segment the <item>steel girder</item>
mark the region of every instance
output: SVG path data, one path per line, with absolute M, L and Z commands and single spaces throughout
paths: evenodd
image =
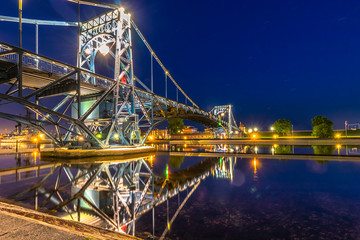
M 93 145 L 103 148 L 118 144 L 143 144 L 152 129 L 169 118 L 178 117 L 198 122 L 210 128 L 217 128 L 219 123 L 230 134 L 237 126 L 231 121 L 226 121 L 218 114 L 209 113 L 199 108 L 185 93 L 164 66 L 129 15 L 121 8 L 117 8 L 107 13 L 81 24 L 81 39 L 79 49 L 80 68 L 76 67 L 0 42 L 0 85 L 10 85 L 5 94 L 10 97 L 16 94 L 20 97 L 55 112 L 61 111 L 62 116 L 69 115 L 71 105 L 76 106 L 71 110 L 76 110 L 77 114 L 72 114 L 72 119 L 58 116 L 58 120 L 53 120 L 53 115 L 34 108 L 29 108 L 46 121 L 50 122 L 49 126 L 55 128 L 53 137 L 58 145 L 65 145 L 67 141 L 83 137 Z M 169 99 L 166 92 L 164 97 L 157 95 L 153 93 L 153 82 L 150 88 L 134 75 L 132 51 L 132 29 L 134 29 L 151 53 L 151 64 L 154 58 L 165 72 L 166 84 L 168 77 L 176 88 L 176 100 Z M 115 58 L 114 79 L 101 76 L 95 73 L 96 69 L 95 57 L 99 51 Z M 109 118 L 99 117 L 95 119 L 88 117 L 95 112 L 104 101 L 110 101 L 113 107 Z M 45 97 L 64 95 L 57 107 L 51 107 L 45 103 Z M 97 95 L 96 100 L 89 108 L 83 109 L 80 102 L 90 94 Z M 26 79 L 42 79 L 47 77 L 48 83 L 40 85 Z M 185 98 L 185 104 L 179 102 L 179 91 Z M 24 96 L 23 90 L 30 89 L 33 91 Z M 101 133 L 102 139 L 97 139 L 94 132 Z M 193 106 L 186 105 L 186 101 L 191 102 Z M 229 119 L 233 117 L 230 109 Z M 115 49 L 115 53 L 112 52 L 112 45 Z M 13 68 L 19 69 L 14 73 Z M 15 102 L 22 104 L 20 100 Z M 2 65 L 6 69 L 1 69 Z M 64 133 L 65 137 L 61 138 Z
M 189 192 L 171 219 L 169 217 L 163 236 L 168 232 L 176 217 L 199 184 L 207 177 L 211 175 L 218 177 L 232 179 L 232 174 L 236 161 L 234 157 L 226 158 L 208 158 L 191 167 L 164 175 L 155 175 L 143 157 L 136 160 L 117 162 L 112 161 L 101 163 L 89 162 L 82 164 L 77 162 L 71 163 L 57 163 L 50 165 L 55 169 L 44 176 L 34 185 L 12 196 L 14 200 L 27 198 L 31 199 L 35 197 L 35 209 L 52 213 L 65 211 L 71 219 L 81 221 L 81 213 L 87 213 L 102 220 L 102 226 L 119 231 L 124 231 L 130 234 L 134 234 L 136 220 L 145 213 L 185 191 Z M 50 176 L 57 177 L 51 180 Z

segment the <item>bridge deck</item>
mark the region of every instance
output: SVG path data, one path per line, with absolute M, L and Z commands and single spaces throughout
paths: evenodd
M 39 89 L 56 80 L 69 74 L 72 75 L 60 83 L 51 87 L 40 94 L 39 97 L 45 97 L 59 95 L 75 95 L 76 91 L 76 76 L 75 71 L 81 71 L 80 94 L 83 96 L 95 94 L 99 95 L 103 92 L 108 89 L 114 84 L 114 80 L 91 72 L 85 69 L 80 69 L 68 64 L 48 58 L 8 44 L 0 42 L 0 84 L 13 84 L 17 79 L 18 60 L 20 51 L 23 55 L 22 60 L 23 68 L 22 80 L 23 82 L 23 87 L 35 90 Z M 178 117 L 197 122 L 211 128 L 219 127 L 219 122 L 224 126 L 228 126 L 227 122 L 199 108 L 178 102 L 158 95 L 151 92 L 147 89 L 142 89 L 135 86 L 135 92 L 144 106 L 136 105 L 137 111 L 144 111 L 144 107 L 149 109 L 154 98 L 155 104 L 153 107 L 156 113 L 161 113 L 162 118 L 174 117 Z M 122 83 L 120 83 L 123 88 L 131 90 L 132 86 Z
M 35 90 L 45 86 L 63 76 L 38 69 L 33 68 L 25 66 L 23 68 L 22 80 L 23 78 L 23 87 Z M 96 86 L 85 82 L 81 82 L 81 95 L 85 95 L 94 94 L 101 92 L 105 90 L 105 88 L 101 86 Z M 17 69 L 19 64 L 8 62 L 0 59 L 0 71 L 5 72 L 11 69 Z M 16 81 L 17 71 L 18 70 L 9 72 L 10 78 L 6 79 L 7 75 L 2 78 L 0 77 L 1 82 L 4 83 L 12 84 Z M 75 95 L 76 91 L 73 86 L 69 86 L 69 88 L 60 94 Z

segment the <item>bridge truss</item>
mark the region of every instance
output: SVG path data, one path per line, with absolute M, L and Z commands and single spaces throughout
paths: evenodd
M 92 162 L 60 163 L 44 164 L 38 167 L 30 166 L 18 168 L 23 172 L 38 171 L 47 168 L 51 168 L 50 172 L 41 176 L 36 176 L 40 179 L 29 188 L 15 194 L 11 198 L 16 200 L 28 201 L 33 198 L 34 209 L 47 212 L 77 221 L 83 221 L 82 216 L 92 216 L 92 219 L 97 219 L 100 226 L 110 229 L 135 235 L 136 221 L 143 215 L 152 211 L 153 225 L 153 236 L 155 236 L 154 216 L 156 207 L 167 202 L 167 224 L 159 239 L 163 239 L 188 200 L 202 181 L 211 175 L 216 177 L 232 179 L 233 171 L 236 161 L 235 157 L 215 158 L 206 158 L 194 166 L 175 172 L 156 175 L 149 164 L 153 160 L 153 156 L 145 158 L 129 159 L 120 162 L 112 161 Z M 173 216 L 169 216 L 169 200 L 177 196 L 178 206 Z M 18 170 L 14 168 L 10 171 L 5 169 L 6 174 L 18 174 Z M 24 177 L 16 181 L 24 181 L 28 178 Z M 185 197 L 180 201 L 180 193 Z
M 220 106 L 208 113 L 200 108 L 195 103 L 182 89 L 162 63 L 130 16 L 123 8 L 115 8 L 109 12 L 88 21 L 80 24 L 80 38 L 78 59 L 79 63 L 77 67 L 4 43 L 0 42 L 0 95 L 1 105 L 14 104 L 21 104 L 36 114 L 31 118 L 26 118 L 0 111 L 0 117 L 32 126 L 43 132 L 58 145 L 63 146 L 71 140 L 88 142 L 88 146 L 104 148 L 119 144 L 143 144 L 151 130 L 158 125 L 170 118 L 176 117 L 197 122 L 213 129 L 223 128 L 229 136 L 233 130 L 238 129 L 233 118 L 231 106 L 224 108 Z M 135 75 L 134 68 L 132 37 L 134 33 L 142 40 L 151 55 L 151 86 L 148 86 Z M 96 57 L 98 53 L 108 55 L 114 59 L 114 74 L 112 78 L 103 76 L 96 73 Z M 154 76 L 153 69 L 154 61 L 158 63 L 164 73 L 165 83 L 165 97 L 154 93 Z M 172 100 L 168 96 L 168 89 L 170 84 L 176 88 L 176 99 Z M 47 99 L 57 97 L 58 101 L 54 106 Z M 226 111 L 228 120 L 222 116 Z M 77 26 L 73 23 L 68 26 Z

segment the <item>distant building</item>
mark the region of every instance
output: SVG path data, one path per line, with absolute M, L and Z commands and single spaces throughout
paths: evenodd
M 150 132 L 149 137 L 153 139 L 168 139 L 170 135 L 169 134 L 168 129 L 155 129 Z
M 241 122 L 239 124 L 239 130 L 243 133 L 245 133 L 245 129 L 246 129 L 244 124 Z
M 186 126 L 184 130 L 181 132 L 184 134 L 193 134 L 198 132 L 198 129 L 192 126 Z
M 213 134 L 211 130 L 209 129 L 205 129 L 204 132 L 201 132 L 197 131 L 197 129 L 193 127 L 188 127 L 184 129 L 184 131 L 180 134 L 175 134 L 171 136 L 171 139 L 211 139 L 213 138 Z

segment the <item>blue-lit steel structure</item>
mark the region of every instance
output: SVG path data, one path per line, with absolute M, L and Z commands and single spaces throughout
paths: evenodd
M 105 160 L 99 161 L 93 160 L 45 163 L 35 166 L 29 166 L 0 170 L 0 176 L 7 176 L 16 173 L 16 182 L 26 181 L 27 177 L 21 178 L 17 175 L 25 172 L 36 171 L 35 175 L 28 175 L 28 177 L 35 177 L 39 178 L 36 183 L 18 193 L 14 194 L 11 198 L 15 200 L 22 199 L 33 199 L 34 209 L 40 211 L 47 212 L 73 220 L 82 221 L 81 217 L 85 215 L 90 216 L 99 222 L 98 226 L 135 235 L 136 221 L 143 215 L 152 211 L 153 219 L 153 236 L 159 235 L 162 240 L 170 229 L 174 221 L 188 200 L 203 180 L 210 176 L 232 180 L 236 157 L 215 157 L 205 158 L 193 166 L 166 174 L 155 174 L 150 166 L 155 156 L 145 156 L 129 159 Z M 154 214 L 155 208 L 165 202 L 167 203 L 167 223 L 161 235 L 155 233 L 154 223 Z M 178 203 L 175 213 L 171 217 L 169 211 L 169 202 L 174 197 Z M 43 175 L 39 174 L 41 169 Z
M 217 133 L 220 128 L 230 137 L 232 133 L 239 130 L 233 117 L 231 105 L 215 107 L 211 112 L 204 111 L 188 96 L 175 80 L 155 53 L 131 17 L 123 8 L 107 5 L 112 10 L 87 22 L 77 23 L 55 22 L 39 20 L 24 19 L 23 23 L 63 26 L 72 26 L 79 27 L 80 36 L 77 66 L 73 66 L 6 43 L 0 42 L 0 81 L 1 91 L 0 96 L 1 104 L 21 104 L 35 113 L 35 117 L 30 119 L 11 114 L 0 110 L 0 117 L 30 125 L 43 132 L 58 145 L 64 146 L 81 138 L 86 144 L 83 146 L 105 148 L 116 145 L 132 145 L 143 144 L 152 129 L 169 118 L 180 118 L 197 122 L 211 128 Z M 145 45 L 151 56 L 151 81 L 149 87 L 138 78 L 134 69 L 132 34 L 137 34 Z M 96 57 L 98 53 L 114 59 L 114 66 L 113 77 L 106 77 L 97 73 Z M 157 63 L 164 73 L 165 83 L 164 97 L 154 93 L 154 78 L 153 67 Z M 176 90 L 176 99 L 168 99 L 168 89 L 172 85 Z M 55 106 L 50 106 L 46 99 L 56 96 L 61 98 Z M 16 21 L 16 18 L 0 17 L 0 21 Z M 79 1 L 86 3 L 92 2 L 96 5 L 96 1 Z

